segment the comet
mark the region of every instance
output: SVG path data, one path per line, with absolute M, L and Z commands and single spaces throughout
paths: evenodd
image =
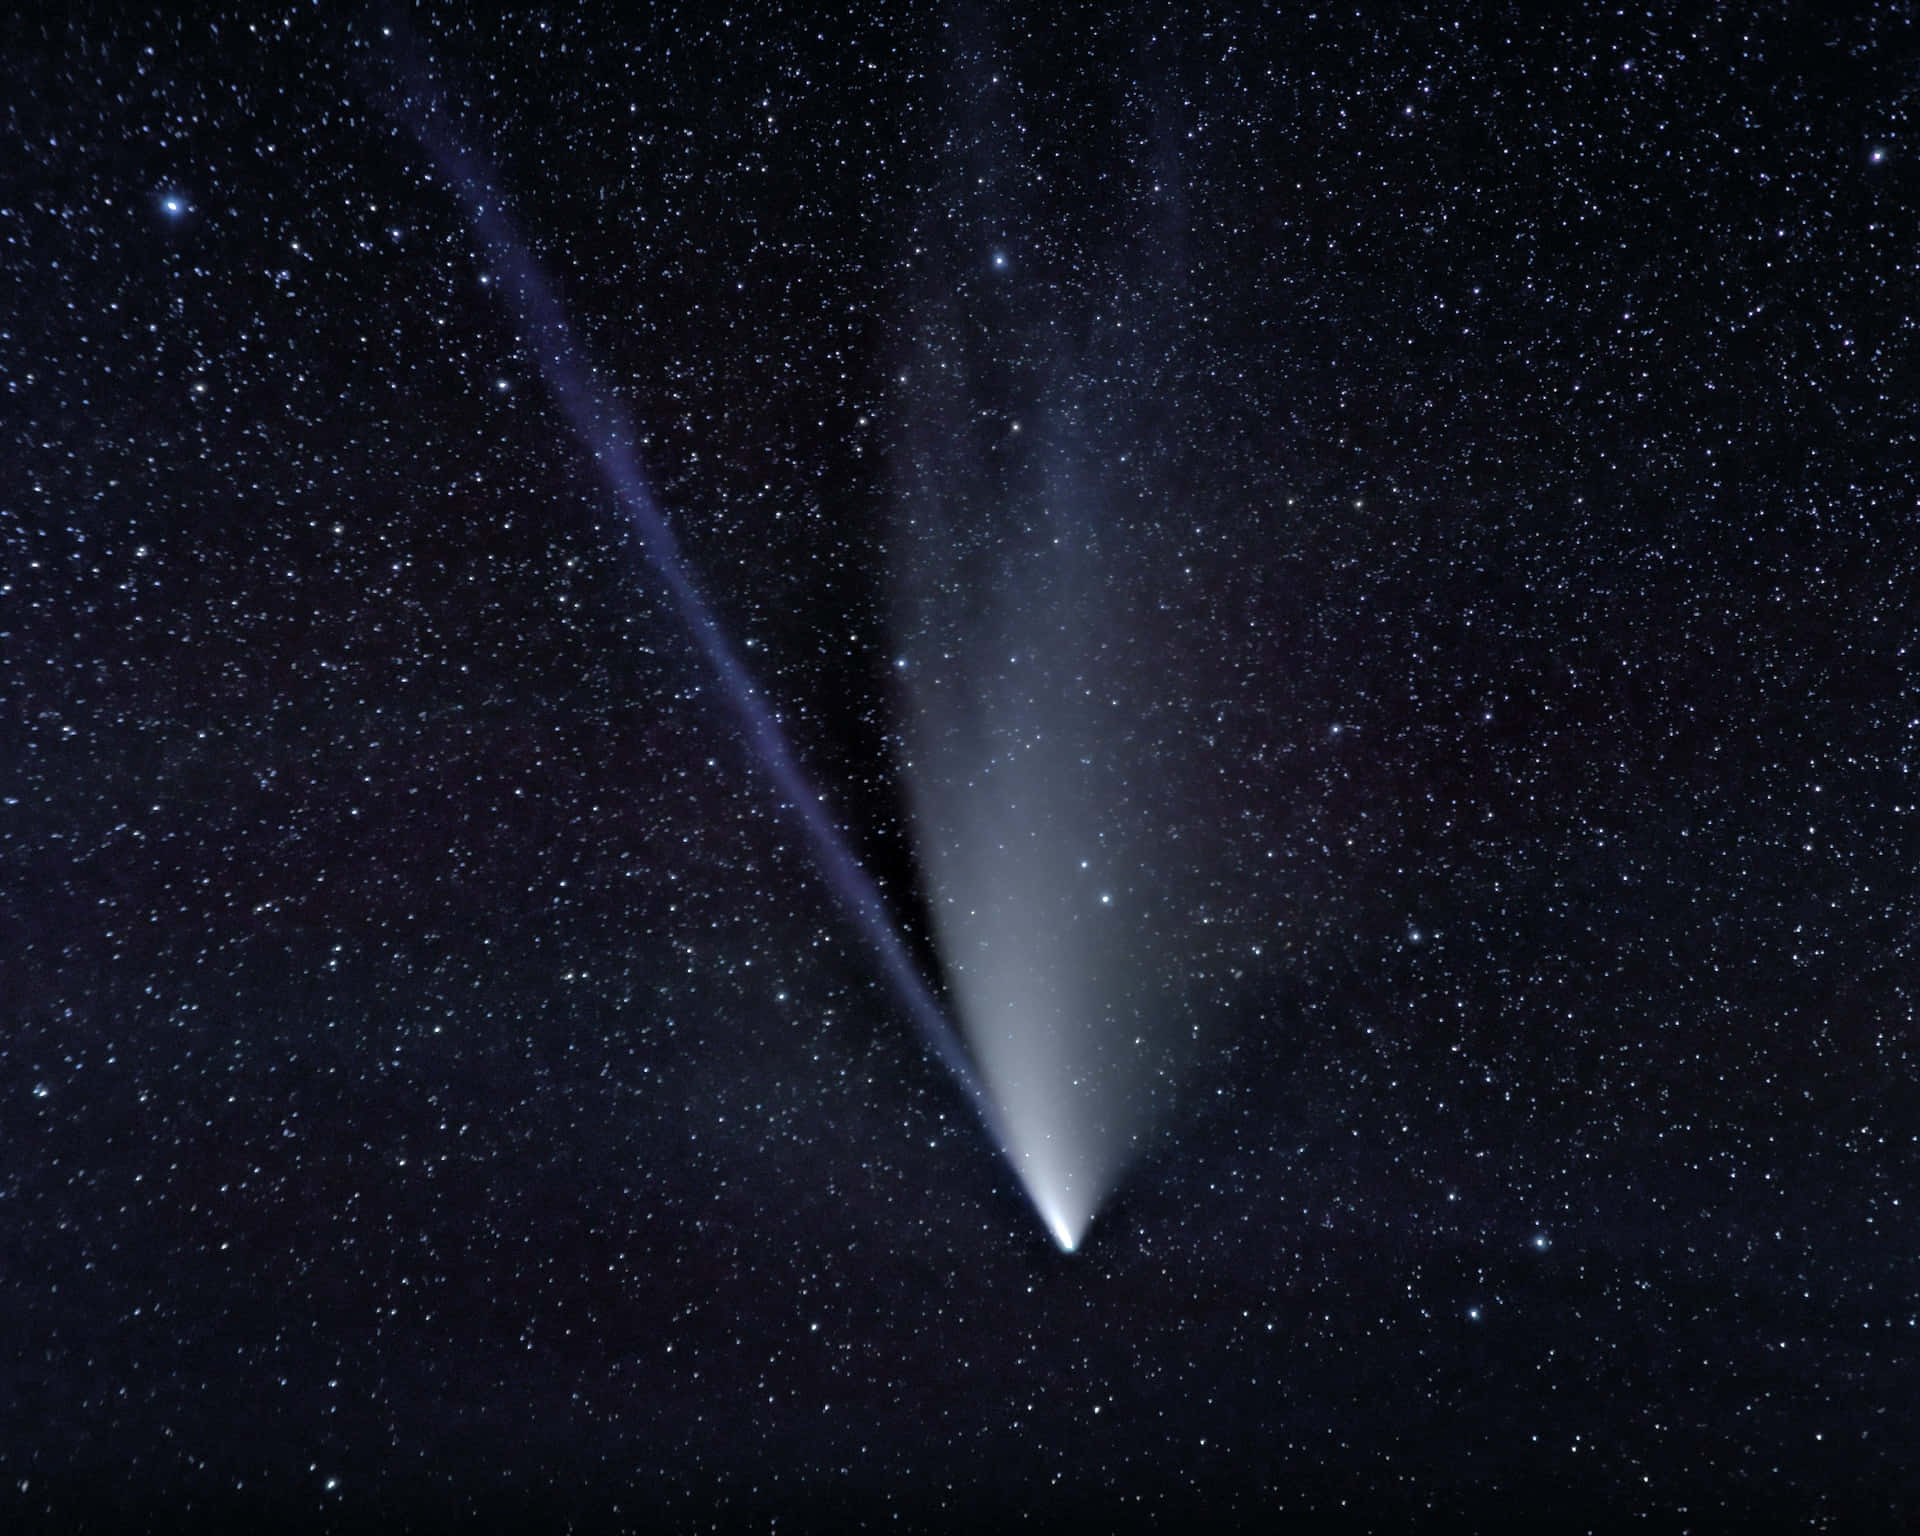
M 463 206 L 530 357 L 536 358 L 546 389 L 580 445 L 592 458 L 633 533 L 640 552 L 717 681 L 782 808 L 801 831 L 827 883 L 853 920 L 930 1054 L 954 1082 L 1026 1191 L 1054 1243 L 1067 1254 L 1079 1246 L 1086 1215 L 1069 1201 L 1051 1162 L 1012 1130 L 997 1098 L 983 1085 L 964 1042 L 916 964 L 876 884 L 860 864 L 697 580 L 648 485 L 631 419 L 610 394 L 593 382 L 593 372 L 551 283 L 514 225 L 489 167 L 467 144 L 457 114 L 438 87 L 422 49 L 396 37 L 384 102 L 419 143 Z

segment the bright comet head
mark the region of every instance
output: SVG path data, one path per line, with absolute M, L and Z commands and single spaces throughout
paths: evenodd
M 1040 1205 L 1044 1220 L 1055 1243 L 1063 1253 L 1072 1253 L 1076 1251 L 1081 1234 L 1058 1211 L 1041 1204 L 1036 1193 L 1036 1203 Z

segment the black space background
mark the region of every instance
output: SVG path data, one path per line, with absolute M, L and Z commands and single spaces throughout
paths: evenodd
M 1115 747 L 1204 855 L 1178 888 L 1197 1058 L 1158 1139 L 1072 1259 L 1057 1255 L 822 886 L 496 298 L 458 202 L 369 92 L 393 46 L 376 19 L 310 6 L 10 22 L 0 98 L 0 1505 L 8 1529 L 944 1527 L 1273 1523 L 1279 1511 L 1360 1525 L 1895 1526 L 1920 1514 L 1916 986 L 1916 209 L 1920 59 L 1912 6 L 1661 14 L 1500 9 L 1175 13 L 663 6 L 615 23 L 551 9 L 413 16 L 642 449 L 691 561 L 929 965 L 898 763 L 889 529 L 914 466 L 952 455 L 1016 488 L 1064 442 L 1099 465 L 1100 547 L 1137 653 Z M 969 537 L 1031 516 L 1013 493 Z

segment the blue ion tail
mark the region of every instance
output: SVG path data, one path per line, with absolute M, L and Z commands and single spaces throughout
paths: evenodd
M 1061 1250 L 1073 1250 L 1079 1235 L 1057 1213 L 1049 1214 L 1013 1154 L 998 1111 L 979 1080 L 962 1042 L 899 935 L 878 889 L 857 860 L 800 765 L 763 695 L 728 640 L 648 489 L 636 450 L 633 426 L 613 400 L 595 385 L 551 285 L 514 229 L 485 165 L 460 143 L 456 122 L 437 91 L 425 62 L 397 40 L 389 101 L 463 203 L 552 397 L 583 447 L 592 455 L 686 627 L 715 672 L 758 760 L 803 831 L 828 882 L 855 920 L 926 1045 L 968 1099 L 985 1129 L 1026 1187 Z

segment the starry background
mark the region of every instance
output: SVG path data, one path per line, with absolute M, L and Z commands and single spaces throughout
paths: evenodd
M 1916 805 L 1916 32 L 1907 5 L 1675 21 L 1623 11 L 1294 11 L 1260 22 L 1202 10 L 670 7 L 617 26 L 542 7 L 479 23 L 434 6 L 412 17 L 641 448 L 688 556 L 929 971 L 936 965 L 908 821 L 898 591 L 904 487 L 949 462 L 977 503 L 956 568 L 1037 526 L 1017 487 L 1070 460 L 1118 653 L 1109 778 L 1165 817 L 1118 899 L 1171 888 L 1151 949 L 1194 1037 L 1151 1142 L 1075 1257 L 1058 1255 L 829 894 L 525 351 L 456 198 L 379 102 L 381 19 L 307 7 L 14 21 L 5 48 L 0 261 L 0 1500 L 9 1528 L 541 1524 L 836 1528 L 1271 1519 L 1897 1524 L 1920 1509 Z

